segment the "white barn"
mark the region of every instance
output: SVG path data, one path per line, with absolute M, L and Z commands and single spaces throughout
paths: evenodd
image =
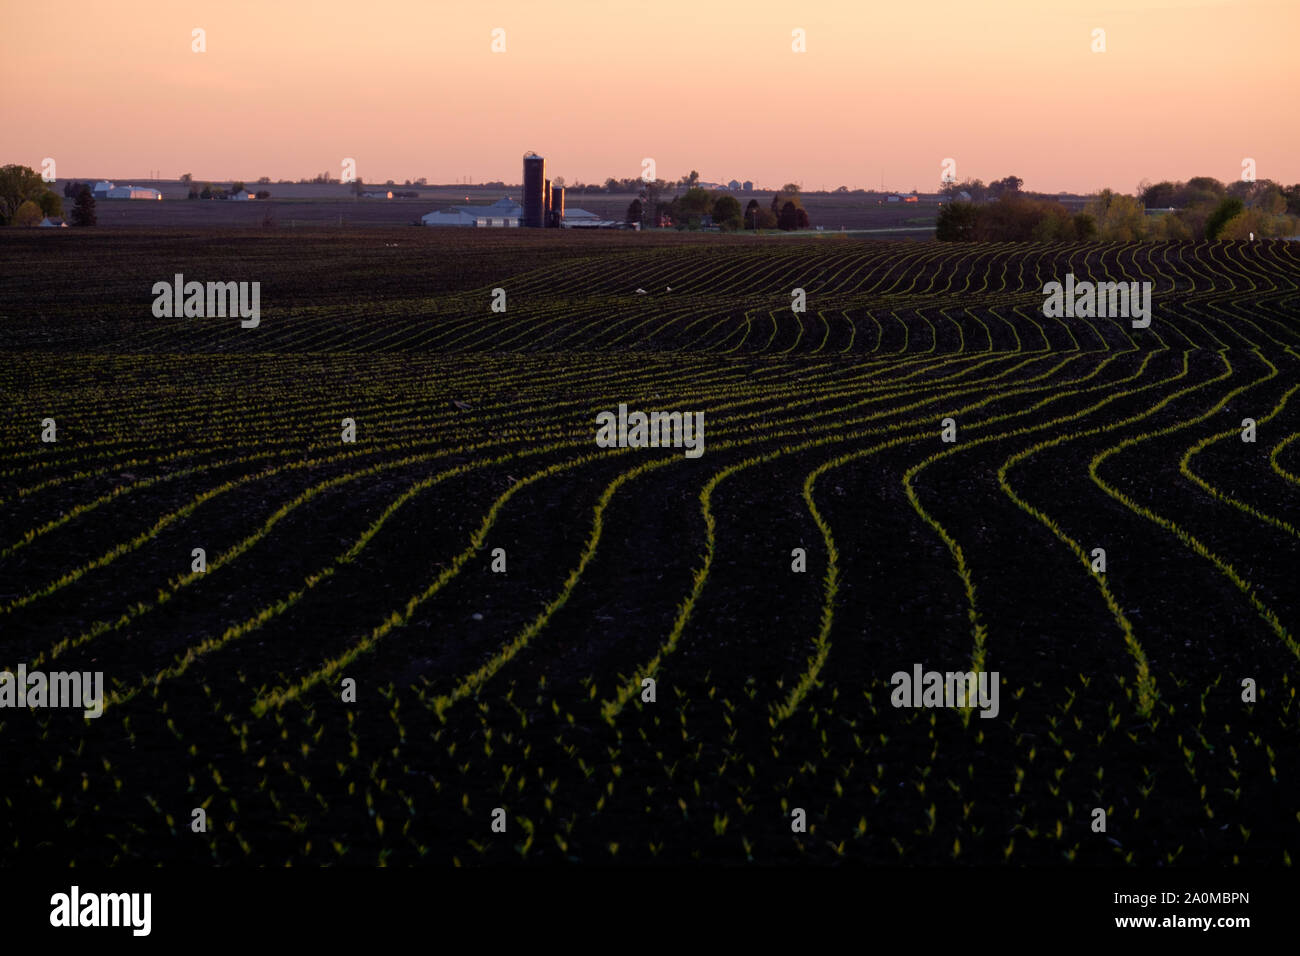
M 434 211 L 421 217 L 422 224 L 428 226 L 473 227 L 519 227 L 523 213 L 522 206 L 508 197 L 504 197 L 489 206 L 457 206 L 447 211 Z
M 565 211 L 564 219 L 561 224 L 563 228 L 608 228 L 621 224 L 614 221 L 602 219 L 594 213 L 578 208 L 570 208 Z
M 126 186 L 114 186 L 107 191 L 106 198 L 111 199 L 129 199 L 162 200 L 161 193 L 155 189 L 128 185 Z

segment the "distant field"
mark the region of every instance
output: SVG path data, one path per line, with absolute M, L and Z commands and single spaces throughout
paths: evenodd
M 110 694 L 105 715 L 5 712 L 0 721 L 7 803 L 0 815 L 0 865 L 142 863 L 814 862 L 1164 865 L 1295 862 L 1300 850 L 1297 660 L 1300 655 L 1300 246 L 1294 243 L 952 244 L 815 236 L 287 229 L 0 230 L 0 666 L 105 672 Z M 1065 276 L 1152 281 L 1153 321 L 1045 318 L 1042 285 Z M 261 282 L 261 326 L 242 330 L 236 318 L 154 318 L 151 285 L 180 271 L 186 279 Z M 618 407 L 704 412 L 704 451 L 597 448 L 595 416 Z M 914 668 L 998 674 L 998 714 L 893 706 L 890 675 Z M 208 833 L 188 831 L 194 806 L 208 809 Z M 488 831 L 495 807 L 509 815 L 505 836 Z M 58 421 L 57 443 L 39 441 L 44 418 Z M 191 572 L 193 548 L 206 548 L 207 571 Z M 1258 422 L 1257 442 L 1239 439 L 1245 417 Z M 1104 835 L 1091 830 L 1095 807 L 1110 815 Z M 1258 700 L 1242 702 L 1242 678 L 1258 683 Z M 957 442 L 940 441 L 942 419 L 954 419 Z M 355 444 L 340 441 L 343 418 L 357 424 Z M 793 289 L 807 293 L 807 312 L 790 311 Z
M 520 188 L 377 186 L 373 189 L 420 190 L 421 199 L 370 200 L 349 198 L 346 186 L 325 184 L 246 184 L 250 190 L 268 189 L 272 195 L 268 200 L 246 202 L 186 200 L 188 188 L 176 183 L 132 181 L 162 190 L 163 201 L 99 200 L 96 210 L 101 227 L 259 228 L 268 215 L 276 227 L 311 226 L 404 226 L 417 222 L 423 214 L 466 202 L 487 204 L 507 195 L 519 200 Z M 939 207 L 934 203 L 887 203 L 868 196 L 810 193 L 802 198 L 813 224 L 826 230 L 892 228 L 933 223 Z M 566 206 L 585 209 L 607 219 L 623 219 L 635 194 L 567 194 Z M 735 194 L 743 206 L 753 197 L 767 208 L 772 193 Z M 64 205 L 70 211 L 70 199 Z

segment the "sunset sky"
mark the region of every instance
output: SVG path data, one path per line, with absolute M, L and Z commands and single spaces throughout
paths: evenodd
M 955 158 L 958 178 L 1020 175 L 1028 189 L 1088 192 L 1106 186 L 1131 192 L 1140 179 L 1239 178 L 1243 157 L 1255 159 L 1258 178 L 1300 182 L 1299 0 L 913 0 L 875 4 L 866 0 L 579 0 L 448 3 L 443 0 L 212 0 L 120 0 L 113 2 L 7 2 L 0 51 L 0 160 L 38 167 L 53 156 L 59 177 L 143 178 L 151 170 L 215 181 L 339 174 L 343 157 L 354 157 L 363 180 L 521 181 L 521 155 L 530 148 L 547 157 L 548 173 L 587 182 L 639 175 L 646 156 L 666 180 L 697 170 L 705 181 L 752 180 L 761 188 L 798 180 L 808 189 L 840 186 L 934 190 L 944 157 Z M 191 52 L 193 28 L 206 30 L 206 53 Z M 1093 28 L 1105 29 L 1106 53 L 1091 52 Z M 505 30 L 506 52 L 492 53 L 492 29 Z M 791 51 L 794 29 L 805 30 L 807 53 Z

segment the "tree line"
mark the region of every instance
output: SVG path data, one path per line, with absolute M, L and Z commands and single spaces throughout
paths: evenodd
M 810 228 L 810 219 L 803 206 L 798 185 L 789 182 L 773 195 L 769 206 L 765 208 L 757 199 L 751 199 L 744 210 L 735 197 L 723 192 L 711 192 L 695 185 L 669 199 L 662 199 L 663 190 L 671 185 L 662 181 L 648 184 L 642 182 L 644 202 L 639 198 L 630 203 L 626 216 L 627 222 L 644 222 L 648 213 L 652 225 L 662 223 L 681 229 L 698 229 L 704 225 L 706 215 L 711 225 L 723 231 L 779 229 L 787 231 Z
M 1294 236 L 1300 229 L 1300 183 L 1286 188 L 1269 180 L 1235 182 L 1227 185 L 1211 177 L 1195 177 L 1185 182 L 1140 183 L 1135 197 L 1106 189 L 1090 197 L 1082 211 L 1072 212 L 1052 197 L 1021 192 L 1022 179 L 1007 177 L 986 187 L 978 179 L 944 184 L 943 193 L 950 200 L 942 206 L 936 222 L 936 238 L 947 241 L 1064 241 L 1079 240 L 1244 239 Z M 970 198 L 955 199 L 964 191 Z

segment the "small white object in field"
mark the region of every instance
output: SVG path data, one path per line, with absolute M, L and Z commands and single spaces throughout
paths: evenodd
M 641 288 L 637 288 L 636 290 L 636 294 L 646 294 L 646 290 L 645 290 Z
M 666 286 L 666 291 L 671 292 L 672 290 L 670 286 Z
M 1249 238 L 1252 242 L 1254 238 L 1254 236 L 1253 232 L 1249 232 Z
M 479 621 L 483 620 L 483 614 L 475 612 L 477 613 L 472 614 L 472 620 Z

